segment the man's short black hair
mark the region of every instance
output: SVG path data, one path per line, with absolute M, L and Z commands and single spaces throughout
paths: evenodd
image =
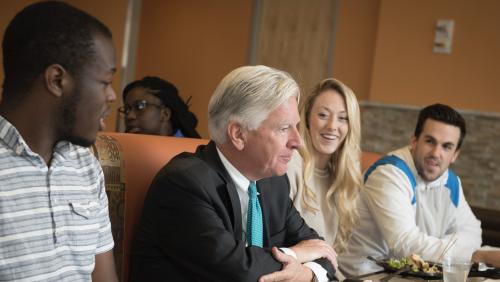
M 93 61 L 95 53 L 93 41 L 96 34 L 100 34 L 111 39 L 111 31 L 97 19 L 87 13 L 62 2 L 50 1 L 36 3 L 25 8 L 14 17 L 7 27 L 3 40 L 3 63 L 5 76 L 3 84 L 3 99 L 13 101 L 22 99 L 33 83 L 44 71 L 47 67 L 53 64 L 59 64 L 74 77 L 78 77 L 89 62 Z
M 418 138 L 422 132 L 424 124 L 427 119 L 430 119 L 441 122 L 458 127 L 459 127 L 460 131 L 460 137 L 457 146 L 457 151 L 461 146 L 466 134 L 466 124 L 464 118 L 457 111 L 450 107 L 446 105 L 440 104 L 434 104 L 424 108 L 420 111 L 417 123 L 415 130 L 414 136 Z

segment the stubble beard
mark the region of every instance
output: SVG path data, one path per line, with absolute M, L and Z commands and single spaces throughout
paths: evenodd
M 61 118 L 59 122 L 60 134 L 60 140 L 64 140 L 72 143 L 72 144 L 84 147 L 90 147 L 96 140 L 90 140 L 81 136 L 75 135 L 76 123 L 76 116 L 77 106 L 82 98 L 82 93 L 80 85 L 76 83 L 74 93 L 63 102 L 61 108 Z

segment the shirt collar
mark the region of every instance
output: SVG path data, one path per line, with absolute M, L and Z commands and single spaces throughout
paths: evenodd
M 2 116 L 0 116 L 0 138 L 6 145 L 9 148 L 13 151 L 18 155 L 20 155 L 25 151 L 31 151 L 22 137 L 16 128 L 6 119 Z
M 3 140 L 7 147 L 14 151 L 17 155 L 21 155 L 25 152 L 29 155 L 40 157 L 37 153 L 33 152 L 26 142 L 20 134 L 18 130 L 6 119 L 0 115 L 0 140 Z M 70 151 L 71 142 L 66 141 L 59 141 L 54 148 L 54 152 L 59 152 L 62 158 L 66 153 Z
M 231 178 L 236 186 L 246 191 L 247 191 L 250 184 L 250 180 L 249 180 L 239 171 L 230 163 L 220 150 L 216 146 L 217 152 L 221 160 L 223 165 Z
M 174 137 L 185 137 L 180 129 L 177 129 L 175 133 L 174 132 Z
M 445 186 L 448 176 L 449 169 L 448 169 L 444 171 L 443 174 L 433 181 L 429 182 L 423 182 L 426 183 L 426 187 L 431 188 L 438 188 L 444 186 Z

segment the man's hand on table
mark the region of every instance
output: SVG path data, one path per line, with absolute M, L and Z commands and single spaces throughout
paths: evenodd
M 281 281 L 279 282 L 292 281 L 300 281 L 309 282 L 313 281 L 314 276 L 312 271 L 307 267 L 303 266 L 300 261 L 282 252 L 277 248 L 273 246 L 272 251 L 274 258 L 283 264 L 283 269 L 279 271 L 268 274 L 260 277 L 259 282 L 274 282 Z
M 478 250 L 473 253 L 471 261 L 476 262 L 483 262 L 487 264 L 493 265 L 495 267 L 500 267 L 500 250 Z
M 298 261 L 302 263 L 313 261 L 320 258 L 327 258 L 332 264 L 335 269 L 338 269 L 337 255 L 332 246 L 322 240 L 316 239 L 312 239 L 310 240 L 304 240 L 290 248 L 292 250 L 296 253 Z

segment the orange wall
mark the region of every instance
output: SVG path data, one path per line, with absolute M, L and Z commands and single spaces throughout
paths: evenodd
M 500 22 L 500 0 L 422 0 L 418 1 L 400 0 L 340 0 L 337 15 L 334 54 L 333 75 L 352 87 L 359 99 L 394 104 L 424 105 L 436 102 L 443 102 L 462 109 L 499 112 L 500 106 L 498 95 L 500 87 L 496 80 L 500 73 L 500 38 L 497 33 Z M 217 84 L 225 74 L 234 68 L 247 63 L 252 19 L 253 0 L 216 0 L 212 1 L 194 0 L 187 1 L 177 0 L 142 0 L 136 79 L 148 75 L 158 75 L 174 83 L 179 89 L 184 99 L 192 95 L 191 108 L 200 120 L 198 128 L 203 137 L 208 138 L 206 118 L 208 100 Z M 68 2 L 95 15 L 111 28 L 118 54 L 117 63 L 121 62 L 127 0 L 96 1 L 72 0 Z M 451 54 L 438 54 L 431 52 L 436 19 L 455 19 L 455 29 Z M 0 1 L 0 36 L 15 13 L 32 1 Z M 114 130 L 117 118 L 114 114 L 107 119 L 108 130 Z M 113 84 L 117 94 L 121 96 L 120 76 L 118 72 Z M 0 69 L 0 79 L 3 80 L 3 69 Z M 114 102 L 113 109 L 117 108 L 120 102 Z
M 113 34 L 113 39 L 116 49 L 118 71 L 113 80 L 113 87 L 118 95 L 120 91 L 120 77 L 121 73 L 119 68 L 121 61 L 121 53 L 123 48 L 124 26 L 126 14 L 127 2 L 126 0 L 110 0 L 106 1 L 86 0 L 71 0 L 66 2 L 91 14 L 100 20 L 110 28 Z M 0 1 L 0 36 L 3 40 L 3 35 L 6 27 L 15 14 L 21 10 L 26 6 L 37 1 L 30 1 L 24 0 L 22 1 Z M 119 104 L 117 100 L 112 106 L 112 113 L 106 122 L 108 130 L 113 131 L 115 127 L 116 119 L 116 110 Z M 3 84 L 4 71 L 3 73 L 3 65 L 0 69 L 0 80 Z M 2 61 L 2 55 L 0 51 L 0 61 Z
M 500 1 L 494 0 L 422 0 L 416 1 L 382 0 L 378 25 L 376 46 L 370 96 L 370 100 L 393 104 L 425 105 L 436 102 L 443 102 L 462 109 L 470 109 L 496 112 L 500 112 L 500 85 L 498 81 L 500 73 Z M 438 19 L 454 19 L 455 24 L 451 54 L 438 54 L 432 52 L 435 24 Z
M 230 70 L 247 63 L 248 49 L 251 29 L 252 5 L 252 0 L 218 0 L 214 1 L 198 0 L 183 1 L 185 0 L 155 1 L 142 1 L 136 76 L 137 80 L 147 75 L 154 75 L 159 76 L 175 84 L 184 100 L 192 96 L 190 109 L 197 115 L 199 122 L 197 129 L 203 137 L 208 138 L 207 121 L 207 107 L 209 99 L 218 83 Z
M 339 3 L 336 24 L 333 64 L 333 77 L 341 80 L 353 90 L 359 100 L 369 100 L 370 85 L 372 74 L 373 63 L 376 35 L 380 4 L 380 0 L 341 0 Z

